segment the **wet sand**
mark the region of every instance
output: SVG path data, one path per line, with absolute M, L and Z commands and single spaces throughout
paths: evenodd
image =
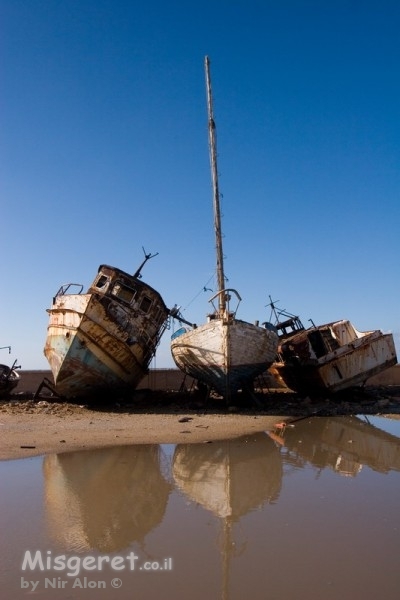
M 219 399 L 209 399 L 207 403 L 187 394 L 145 391 L 137 392 L 131 402 L 125 403 L 115 401 L 105 404 L 92 405 L 58 401 L 49 397 L 33 401 L 31 393 L 20 392 L 0 401 L 0 460 L 14 459 L 46 454 L 111 446 L 134 444 L 203 443 L 232 438 L 262 431 L 271 431 L 278 424 L 312 416 L 360 414 L 381 414 L 400 415 L 400 387 L 388 386 L 368 390 L 339 400 L 299 398 L 294 394 L 278 391 L 257 395 L 257 402 L 251 403 L 247 401 L 235 406 L 227 406 Z
M 77 407 L 61 410 L 57 413 L 50 413 L 46 402 L 29 412 L 0 412 L 0 459 L 12 459 L 44 454 L 111 446 L 133 444 L 195 442 L 203 442 L 229 438 L 270 429 L 283 418 L 264 415 L 203 414 L 190 411 L 172 414 L 132 414 L 109 412 L 95 412 L 89 409 Z

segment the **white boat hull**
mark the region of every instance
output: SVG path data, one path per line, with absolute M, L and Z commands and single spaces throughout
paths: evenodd
M 275 332 L 240 320 L 211 319 L 208 323 L 191 330 L 187 331 L 171 340 L 171 351 L 174 360 L 179 369 L 213 389 L 226 398 L 243 388 L 250 387 L 255 377 L 267 369 L 272 363 L 276 357 L 278 342 L 278 337 Z
M 389 334 L 385 334 L 378 330 L 367 332 L 359 332 L 347 321 L 341 321 L 305 331 L 282 342 L 281 351 L 281 357 L 285 352 L 285 348 L 289 348 L 290 355 L 286 354 L 286 359 L 273 365 L 288 387 L 296 391 L 307 393 L 324 392 L 334 393 L 358 386 L 364 385 L 369 378 L 396 364 L 397 360 L 393 336 Z M 337 347 L 332 346 L 329 351 L 321 356 L 316 356 L 309 335 L 322 330 L 325 334 L 325 343 L 335 341 Z

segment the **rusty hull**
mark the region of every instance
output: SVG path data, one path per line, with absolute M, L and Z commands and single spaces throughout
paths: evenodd
M 308 394 L 325 392 L 334 393 L 350 388 L 363 385 L 371 377 L 397 363 L 396 352 L 392 334 L 383 334 L 380 330 L 365 332 L 358 332 L 349 321 L 344 320 L 317 327 L 304 330 L 281 341 L 279 352 L 279 360 L 273 365 L 288 387 L 298 392 Z
M 44 352 L 52 370 L 57 393 L 64 397 L 84 397 L 107 393 L 124 392 L 134 389 L 147 372 L 150 363 L 167 323 L 168 311 L 159 293 L 139 279 L 113 267 L 102 265 L 92 285 L 86 294 L 77 294 L 59 293 L 54 298 L 52 307 L 48 310 L 50 317 L 46 342 Z
M 275 359 L 278 345 L 278 337 L 275 332 L 234 318 L 216 318 L 194 329 L 183 328 L 175 334 L 171 342 L 171 350 L 174 361 L 180 370 L 208 386 L 224 397 L 228 398 L 240 389 L 251 387 L 254 379 L 268 368 Z

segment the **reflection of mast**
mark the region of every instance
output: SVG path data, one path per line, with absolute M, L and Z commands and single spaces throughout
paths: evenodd
M 223 520 L 223 537 L 222 560 L 222 591 L 221 596 L 222 600 L 228 600 L 229 596 L 230 565 L 230 559 L 232 555 L 232 550 L 233 546 L 232 535 L 233 522 L 228 517 Z
M 235 546 L 233 542 L 233 526 L 241 517 L 267 502 L 273 502 L 279 496 L 282 476 L 282 464 L 278 448 L 264 432 L 251 436 L 247 436 L 230 441 L 214 442 L 208 445 L 187 444 L 177 445 L 173 458 L 173 474 L 176 485 L 191 499 L 218 517 L 222 526 L 220 547 L 222 558 L 222 600 L 228 599 L 231 560 L 235 554 Z

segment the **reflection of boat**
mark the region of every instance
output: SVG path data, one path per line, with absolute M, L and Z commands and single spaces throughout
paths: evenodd
M 173 474 L 176 485 L 188 497 L 221 519 L 222 531 L 221 544 L 222 566 L 222 599 L 228 598 L 229 584 L 230 559 L 235 555 L 235 545 L 232 539 L 232 527 L 241 517 L 267 503 L 274 503 L 279 497 L 282 479 L 282 463 L 278 449 L 269 437 L 264 432 L 253 435 L 205 445 L 191 444 L 182 444 L 177 446 L 173 458 Z
M 176 447 L 173 459 L 173 476 L 178 487 L 190 498 L 219 517 L 228 517 L 235 520 L 265 503 L 275 501 L 278 497 L 281 489 L 282 467 L 279 452 L 268 436 L 264 432 L 227 441 L 214 442 L 206 445 L 190 444 L 181 444 Z
M 20 379 L 20 375 L 16 371 L 21 367 L 16 365 L 17 361 L 16 359 L 11 367 L 4 364 L 0 364 L 0 397 L 4 397 L 10 393 L 18 384 Z M 11 352 L 11 346 L 7 346 L 0 349 L 4 349 L 6 348 Z
M 46 456 L 43 465 L 45 484 L 46 514 L 51 536 L 68 549 L 80 551 L 96 549 L 102 552 L 111 552 L 128 547 L 132 541 L 143 542 L 146 535 L 162 521 L 165 512 L 170 489 L 170 485 L 161 474 L 160 457 L 160 447 L 152 445 L 141 445 L 77 452 Z
M 291 427 L 286 427 L 281 437 L 284 445 L 290 452 L 290 456 L 283 455 L 283 460 L 293 461 L 294 457 L 309 462 L 321 470 L 328 467 L 343 475 L 355 476 L 361 469 L 365 465 L 378 472 L 387 473 L 391 470 L 400 471 L 400 442 L 399 438 L 384 431 L 366 421 L 354 416 L 345 417 L 315 417 L 302 420 Z
M 305 329 L 298 316 L 282 311 L 277 311 L 271 300 L 271 306 L 277 318 L 276 327 L 280 338 L 278 358 L 273 367 L 288 387 L 298 392 L 308 394 L 325 392 L 334 393 L 365 384 L 369 378 L 396 364 L 397 360 L 393 337 L 391 334 L 384 334 L 379 330 L 364 332 L 358 332 L 349 320 L 342 320 Z M 283 316 L 286 320 L 279 320 Z
M 159 293 L 141 280 L 141 268 L 152 255 L 148 254 L 134 275 L 130 275 L 116 268 L 104 265 L 100 266 L 96 278 L 86 293 L 82 294 L 83 285 L 75 294 L 69 293 L 69 289 L 77 284 L 63 285 L 54 297 L 52 307 L 48 310 L 50 318 L 44 352 L 51 367 L 57 393 L 63 397 L 87 396 L 108 392 L 131 392 L 145 375 L 167 323 L 168 311 Z
M 213 113 L 208 56 L 205 60 L 209 121 L 210 157 L 212 171 L 213 193 L 214 223 L 216 242 L 216 252 L 218 291 L 211 299 L 214 311 L 208 315 L 208 322 L 196 328 L 181 327 L 172 337 L 171 350 L 176 365 L 184 372 L 217 391 L 220 395 L 228 397 L 242 388 L 251 387 L 255 377 L 263 372 L 273 361 L 276 354 L 278 339 L 274 331 L 236 319 L 236 312 L 241 299 L 236 290 L 225 288 L 225 278 L 224 274 L 219 193 L 217 169 L 216 134 Z M 236 297 L 237 305 L 230 304 L 231 297 Z

